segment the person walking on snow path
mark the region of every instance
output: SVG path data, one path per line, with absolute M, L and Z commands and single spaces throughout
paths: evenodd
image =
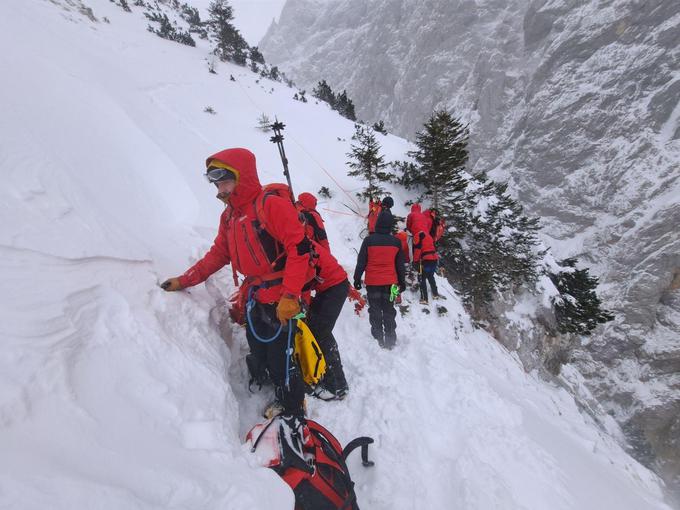
M 315 288 L 315 295 L 310 300 L 307 324 L 323 352 L 327 367 L 324 377 L 312 390 L 312 395 L 323 400 L 341 400 L 346 396 L 349 390 L 336 340 L 333 334 L 334 327 L 349 293 L 350 287 L 346 272 L 338 263 L 329 250 L 318 244 L 314 243 L 320 269 L 318 277 L 321 282 Z
M 440 299 L 434 275 L 436 271 L 439 257 L 436 251 L 432 237 L 424 231 L 420 231 L 414 238 L 413 249 L 413 255 L 414 263 L 418 265 L 420 276 L 420 282 L 421 304 L 428 304 L 428 297 L 427 282 L 429 282 L 432 290 L 433 298 Z
M 302 292 L 315 284 L 318 269 L 311 242 L 306 236 L 297 211 L 290 199 L 264 190 L 258 178 L 255 155 L 247 149 L 233 148 L 216 153 L 207 159 L 205 177 L 218 188 L 217 198 L 227 205 L 220 218 L 218 233 L 213 245 L 206 255 L 181 276 L 168 279 L 161 285 L 165 291 L 176 291 L 199 284 L 227 264 L 231 264 L 236 284 L 238 272 L 245 277 L 240 289 L 242 295 L 248 294 L 249 305 L 247 335 L 253 362 L 248 365 L 254 378 L 262 375 L 252 373 L 253 366 L 267 372 L 274 383 L 278 410 L 287 415 L 304 417 L 304 385 L 298 368 L 288 348 L 290 330 L 295 331 L 295 318 L 301 311 L 300 297 Z
M 391 234 L 393 219 L 391 214 L 385 212 L 378 217 L 376 224 L 376 232 L 368 236 L 363 242 L 357 258 L 357 263 L 354 274 L 354 286 L 357 290 L 361 289 L 361 276 L 366 273 L 365 279 L 372 336 L 376 339 L 381 347 L 392 348 L 396 343 L 396 312 L 392 298 L 392 285 L 397 284 L 401 293 L 405 290 L 405 277 L 404 258 L 400 241 Z
M 323 400 L 336 400 L 343 399 L 349 390 L 336 340 L 332 332 L 349 292 L 349 283 L 346 273 L 331 254 L 323 219 L 316 210 L 317 200 L 311 193 L 303 192 L 298 197 L 296 207 L 304 217 L 307 236 L 320 245 L 315 249 L 323 269 L 318 276 L 322 283 L 317 284 L 315 296 L 309 301 L 309 310 L 307 320 L 307 325 L 319 344 L 327 364 L 326 376 L 312 389 L 312 395 Z

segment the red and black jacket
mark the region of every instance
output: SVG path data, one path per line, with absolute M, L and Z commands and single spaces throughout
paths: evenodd
M 439 259 L 434 242 L 431 236 L 425 232 L 421 231 L 413 237 L 413 258 L 414 262 L 422 262 L 435 261 Z
M 404 254 L 403 256 L 401 241 L 390 233 L 394 219 L 389 212 L 383 212 L 378 217 L 376 223 L 376 232 L 365 238 L 360 249 L 354 274 L 354 281 L 359 282 L 365 271 L 365 285 L 370 286 L 379 286 L 396 284 L 405 287 L 405 279 Z

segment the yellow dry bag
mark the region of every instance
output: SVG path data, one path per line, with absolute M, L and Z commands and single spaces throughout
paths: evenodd
M 300 368 L 304 382 L 309 385 L 316 385 L 326 372 L 326 362 L 320 347 L 318 343 L 306 324 L 301 320 L 297 320 L 297 330 L 295 336 L 294 356 Z

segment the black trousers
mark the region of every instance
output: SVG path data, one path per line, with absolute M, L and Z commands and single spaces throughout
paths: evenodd
M 422 270 L 420 276 L 420 285 L 421 299 L 428 301 L 427 281 L 430 284 L 433 296 L 438 296 L 438 291 L 434 275 L 437 268 L 437 261 L 426 261 L 422 263 Z
M 367 286 L 367 297 L 369 308 L 368 310 L 372 336 L 377 340 L 380 346 L 390 348 L 394 346 L 396 342 L 396 310 L 394 307 L 394 303 L 390 301 L 390 293 L 391 285 L 385 285 L 383 286 Z
M 264 343 L 255 338 L 252 327 L 260 338 L 268 339 L 272 337 L 278 329 L 280 324 L 276 316 L 276 305 L 258 303 L 251 312 L 251 321 L 246 326 L 246 335 L 251 352 L 250 359 L 248 363 L 252 378 L 258 379 L 258 374 L 253 374 L 253 370 L 261 372 L 267 370 L 275 387 L 276 398 L 283 406 L 285 414 L 304 415 L 304 384 L 295 359 L 290 355 L 288 372 L 289 382 L 287 387 L 285 383 L 286 375 L 286 352 L 288 345 L 288 325 L 286 325 L 272 342 Z M 291 348 L 294 348 L 294 335 L 291 339 Z M 296 326 L 293 322 L 293 332 Z
M 325 388 L 332 392 L 349 389 L 348 388 L 336 340 L 332 332 L 347 297 L 350 283 L 346 280 L 320 293 L 317 293 L 311 302 L 307 324 L 310 330 L 319 344 L 327 363 L 327 370 L 322 383 Z

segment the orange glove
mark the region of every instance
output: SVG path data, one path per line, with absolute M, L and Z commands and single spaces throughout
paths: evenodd
M 289 294 L 285 294 L 280 299 L 276 309 L 277 317 L 281 323 L 286 323 L 300 312 L 301 309 L 299 299 L 293 295 Z
M 182 285 L 181 285 L 178 277 L 173 277 L 175 278 L 170 278 L 168 279 L 160 285 L 163 290 L 168 291 L 176 291 L 181 290 L 183 289 Z

